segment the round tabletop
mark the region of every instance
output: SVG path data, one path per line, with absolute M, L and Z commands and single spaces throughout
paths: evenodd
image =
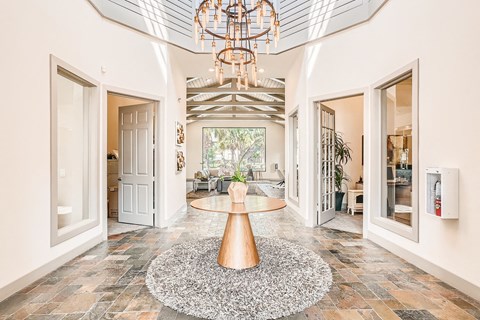
M 286 207 L 286 204 L 284 200 L 259 196 L 252 196 L 248 195 L 245 199 L 245 203 L 232 203 L 228 196 L 216 196 L 199 199 L 192 201 L 191 205 L 193 208 L 205 211 L 239 214 L 274 211 Z

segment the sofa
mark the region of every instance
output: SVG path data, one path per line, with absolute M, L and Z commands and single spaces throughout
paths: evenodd
M 219 179 L 217 175 L 216 170 L 210 170 L 204 169 L 206 170 L 199 171 L 195 176 L 193 183 L 193 188 L 194 192 L 201 189 L 210 191 L 215 190 L 216 187 L 217 189 L 217 183 Z
M 228 192 L 228 188 L 231 182 L 231 177 L 223 177 L 223 179 L 219 179 L 217 182 L 217 192 L 222 193 L 226 193 Z

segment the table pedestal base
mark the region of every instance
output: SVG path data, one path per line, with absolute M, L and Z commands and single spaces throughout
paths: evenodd
M 244 269 L 254 267 L 260 262 L 254 238 L 249 219 L 248 214 L 237 214 L 229 213 L 229 214 L 223 237 L 222 242 L 217 261 L 219 265 L 227 268 L 236 269 Z

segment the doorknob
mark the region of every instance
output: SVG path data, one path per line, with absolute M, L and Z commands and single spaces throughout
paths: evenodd
M 117 178 L 118 181 L 122 181 L 122 178 L 120 177 Z

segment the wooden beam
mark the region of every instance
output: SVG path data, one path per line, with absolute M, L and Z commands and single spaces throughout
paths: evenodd
M 188 102 L 187 103 L 187 107 L 190 106 L 216 106 L 220 105 L 227 106 L 278 106 L 284 107 L 285 103 L 283 102 L 278 102 L 256 101 L 190 101 Z
M 248 114 L 255 115 L 284 115 L 284 112 L 280 111 L 272 111 L 254 110 L 250 111 L 228 110 L 197 110 L 193 111 L 187 111 L 187 114 L 192 115 L 213 114 L 237 115 L 250 115 Z
M 187 113 L 189 113 L 191 111 L 213 111 L 218 110 L 224 108 L 224 106 L 214 106 L 216 107 L 211 107 L 207 109 L 201 110 L 192 110 L 196 108 L 198 107 L 187 107 Z
M 254 87 L 247 90 L 243 89 L 238 90 L 237 88 L 232 86 L 232 88 L 187 88 L 187 94 L 213 94 L 211 93 L 225 94 L 229 93 L 230 94 L 260 93 L 271 94 L 285 94 L 285 88 L 270 88 Z
M 284 121 L 284 119 L 282 118 L 275 118 L 257 117 L 259 116 L 253 117 L 203 117 L 199 117 L 191 116 L 186 118 L 189 121 L 211 121 L 213 120 L 217 121 L 235 120 L 244 121 L 248 121 L 252 120 L 253 121 L 259 121 L 257 120 L 264 121 Z

